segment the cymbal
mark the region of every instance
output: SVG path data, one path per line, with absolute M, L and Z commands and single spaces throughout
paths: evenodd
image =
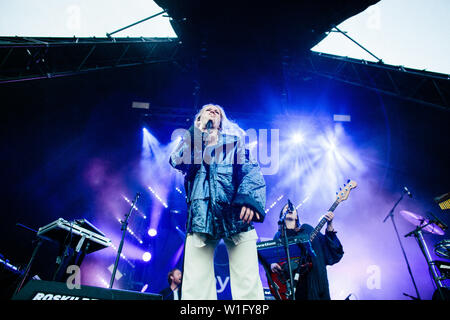
M 406 220 L 414 225 L 419 227 L 424 225 L 428 225 L 421 230 L 434 234 L 440 235 L 444 235 L 445 232 L 437 225 L 434 223 L 427 224 L 431 221 L 430 220 L 412 212 L 405 210 L 401 210 L 400 213 Z
M 450 239 L 446 239 L 439 242 L 439 243 L 435 245 L 435 251 L 436 255 L 442 258 L 450 259 Z

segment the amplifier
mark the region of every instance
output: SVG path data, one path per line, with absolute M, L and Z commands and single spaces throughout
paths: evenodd
M 54 282 L 39 280 L 30 280 L 17 294 L 12 297 L 12 300 L 162 300 L 162 296 L 158 294 L 143 293 L 132 291 L 86 286 L 81 285 L 79 289 L 69 289 L 66 283 L 60 282 Z

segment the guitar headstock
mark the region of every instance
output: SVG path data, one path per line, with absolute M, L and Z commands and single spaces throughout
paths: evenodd
M 356 181 L 350 180 L 349 179 L 345 185 L 344 183 L 344 187 L 339 189 L 341 190 L 335 194 L 337 194 L 336 202 L 339 203 L 346 200 L 348 198 L 349 194 L 352 189 L 356 188 L 357 184 Z

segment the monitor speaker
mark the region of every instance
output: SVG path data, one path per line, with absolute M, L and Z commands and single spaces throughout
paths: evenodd
M 133 291 L 113 289 L 87 286 L 81 285 L 80 288 L 69 289 L 66 283 L 60 282 L 54 282 L 39 280 L 30 280 L 17 294 L 12 297 L 12 300 L 162 300 L 162 296 L 158 294 L 144 293 Z

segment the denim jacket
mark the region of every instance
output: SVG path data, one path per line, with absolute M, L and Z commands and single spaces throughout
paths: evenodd
M 219 134 L 217 145 L 205 147 L 201 141 L 202 133 L 198 128 L 192 126 L 170 157 L 170 164 L 185 175 L 185 185 L 188 214 L 186 229 L 188 233 L 198 232 L 204 234 L 213 239 L 228 238 L 241 232 L 248 231 L 254 229 L 252 222 L 248 224 L 239 219 L 242 206 L 250 207 L 254 211 L 258 212 L 260 219 L 256 220 L 255 214 L 253 221 L 262 223 L 265 217 L 266 185 L 258 163 L 250 157 L 249 152 L 237 136 Z M 194 139 L 198 139 L 201 143 L 194 143 Z

